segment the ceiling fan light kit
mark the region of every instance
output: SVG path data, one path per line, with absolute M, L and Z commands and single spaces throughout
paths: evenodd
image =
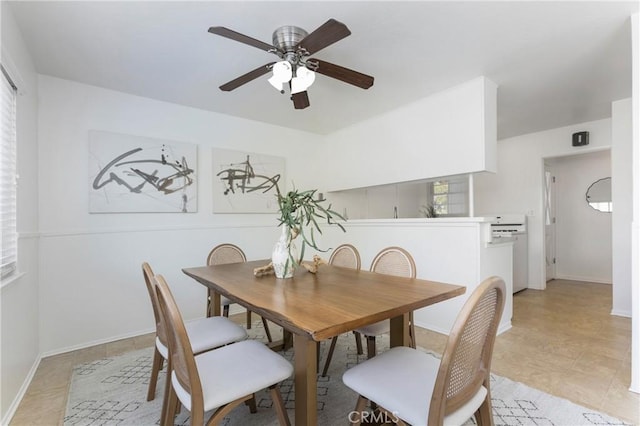
M 288 82 L 292 79 L 293 73 L 291 65 L 288 61 L 281 61 L 275 63 L 272 68 L 273 73 L 272 77 L 267 80 L 274 88 L 282 93 L 284 93 L 283 87 L 284 83 Z
M 296 71 L 296 77 L 292 78 L 291 83 L 291 94 L 294 94 L 306 91 L 313 83 L 315 80 L 315 72 L 311 71 L 305 66 L 299 66 Z
M 343 24 L 334 19 L 330 19 L 310 34 L 303 29 L 295 26 L 282 26 L 275 30 L 272 37 L 272 45 L 257 40 L 224 27 L 209 27 L 209 33 L 225 37 L 255 47 L 278 56 L 280 61 L 266 64 L 220 86 L 222 91 L 231 91 L 267 73 L 271 70 L 273 75 L 267 81 L 277 90 L 284 94 L 284 84 L 289 83 L 294 109 L 304 109 L 310 105 L 307 90 L 315 82 L 315 74 L 318 73 L 367 90 L 373 84 L 374 78 L 356 71 L 317 59 L 309 58 L 309 56 L 351 34 L 348 28 Z

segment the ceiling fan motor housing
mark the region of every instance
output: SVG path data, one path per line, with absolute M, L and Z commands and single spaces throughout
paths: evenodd
M 282 26 L 275 30 L 272 37 L 273 45 L 279 50 L 284 53 L 292 52 L 296 52 L 297 46 L 308 34 L 304 29 L 294 26 Z

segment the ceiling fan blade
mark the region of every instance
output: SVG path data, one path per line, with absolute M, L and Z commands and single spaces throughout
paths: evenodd
M 269 72 L 271 66 L 276 62 L 272 62 L 261 66 L 243 75 L 220 86 L 221 91 L 230 91 L 235 89 Z
M 307 60 L 307 63 L 317 64 L 317 68 L 313 71 L 327 76 L 364 89 L 370 88 L 374 82 L 374 77 L 366 75 L 362 73 L 337 65 L 314 58 Z
M 306 91 L 302 92 L 300 92 L 292 95 L 291 98 L 294 104 L 294 108 L 297 109 L 303 109 L 309 106 L 310 106 L 308 95 Z
M 208 32 L 240 42 L 260 49 L 266 51 L 275 50 L 275 47 L 271 45 L 261 41 L 229 29 L 225 27 L 210 27 Z
M 332 18 L 304 38 L 297 46 L 306 50 L 309 54 L 313 54 L 326 47 L 352 34 L 346 25 Z

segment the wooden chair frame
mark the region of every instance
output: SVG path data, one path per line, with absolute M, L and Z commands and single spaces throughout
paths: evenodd
M 449 335 L 439 367 L 431 398 L 427 424 L 437 426 L 442 425 L 446 416 L 460 408 L 476 394 L 483 385 L 486 389 L 487 393 L 482 403 L 474 414 L 477 424 L 481 426 L 493 425 L 490 384 L 490 371 L 493 349 L 497 332 L 505 302 L 506 287 L 504 281 L 497 277 L 490 277 L 483 281 L 466 302 L 456 319 Z M 473 368 L 458 368 L 457 372 L 464 371 L 464 374 L 457 374 L 456 378 L 452 379 L 452 372 L 456 364 L 460 359 L 464 359 L 464 354 L 460 357 L 460 350 L 465 344 L 469 344 L 466 332 L 474 333 L 467 326 L 480 315 L 485 314 L 487 307 L 492 308 L 491 314 L 477 359 L 473 359 L 474 363 Z M 354 411 L 360 413 L 365 409 L 368 399 L 360 395 L 356 404 Z M 465 381 L 463 387 L 452 389 L 452 382 Z M 357 421 L 350 423 L 354 425 L 359 425 L 361 416 L 356 416 Z M 388 411 L 384 408 L 377 407 L 383 411 Z M 404 424 L 401 420 L 398 424 Z
M 165 347 L 168 347 L 166 332 L 162 321 L 158 303 L 157 296 L 152 280 L 154 276 L 154 272 L 148 263 L 144 262 L 142 265 L 144 280 L 151 300 L 156 326 L 156 336 Z M 154 352 L 151 375 L 147 395 L 147 401 L 151 401 L 155 398 L 156 388 L 159 371 L 162 370 L 164 362 L 164 358 L 160 353 L 154 341 Z
M 414 259 L 408 251 L 400 247 L 392 246 L 383 249 L 375 256 L 370 267 L 370 271 L 380 273 L 390 272 L 383 269 L 382 271 L 379 269 L 384 268 L 383 263 L 390 255 L 400 254 L 406 261 L 409 268 L 409 274 L 405 276 L 411 278 L 416 278 L 416 265 Z M 367 355 L 368 359 L 374 357 L 377 351 L 376 346 L 376 336 L 367 336 Z M 411 347 L 416 349 L 415 326 L 413 311 L 409 313 Z M 356 338 L 356 343 L 358 354 L 362 354 L 361 333 L 354 331 Z
M 361 268 L 361 260 L 360 255 L 357 249 L 353 245 L 349 244 L 342 244 L 335 248 L 329 258 L 328 263 L 335 266 L 341 266 L 348 267 L 353 269 L 360 270 Z M 350 253 L 355 260 L 355 265 L 346 266 L 341 263 L 341 259 L 340 257 L 342 253 Z
M 246 262 L 246 256 L 242 249 L 236 245 L 229 243 L 224 243 L 216 246 L 211 250 L 207 257 L 207 265 L 215 265 L 238 262 Z M 207 317 L 213 316 L 213 306 L 211 302 L 212 298 L 212 290 L 208 289 L 207 292 L 207 302 L 206 313 Z M 269 342 L 273 341 L 267 321 L 261 317 L 266 336 Z M 246 328 L 251 330 L 252 322 L 252 312 L 247 309 L 246 314 Z M 215 258 L 222 253 L 229 253 L 230 261 L 225 260 L 219 261 Z M 228 317 L 229 315 L 229 304 L 225 304 L 223 307 L 223 316 Z
M 361 270 L 361 259 L 358 250 L 352 244 L 342 244 L 334 249 L 329 259 L 328 263 L 332 265 L 339 259 L 340 254 L 346 252 L 351 253 L 355 261 L 355 265 L 351 266 L 347 266 L 343 263 L 338 266 L 346 267 L 350 267 L 357 270 Z M 322 377 L 326 377 L 327 372 L 337 343 L 338 335 L 332 338 L 330 346 L 322 373 Z M 358 350 L 359 355 L 362 353 L 361 343 Z M 355 342 L 360 343 L 359 338 Z
M 490 277 L 482 282 L 466 302 L 456 320 L 449 335 L 443 355 L 434 388 L 429 415 L 429 424 L 441 424 L 445 416 L 461 407 L 483 386 L 488 390 L 485 399 L 475 415 L 478 425 L 493 425 L 491 403 L 490 380 L 490 373 L 493 348 L 505 302 L 506 287 L 504 281 L 497 277 Z M 451 373 L 456 361 L 455 357 L 462 346 L 466 328 L 473 316 L 478 310 L 481 303 L 491 296 L 491 293 L 495 293 L 495 305 L 493 314 L 482 349 L 478 367 L 468 385 L 451 396 L 446 395 L 451 392 Z
M 154 277 L 161 314 L 161 319 L 167 332 L 167 336 L 169 344 L 170 362 L 170 368 L 167 372 L 167 382 L 171 382 L 172 373 L 175 372 L 177 379 L 183 388 L 188 391 L 191 397 L 191 407 L 186 407 L 190 410 L 191 418 L 191 425 L 204 425 L 204 397 L 202 391 L 202 386 L 188 336 L 180 313 L 166 281 L 160 274 Z M 241 403 L 246 403 L 250 408 L 251 412 L 255 412 L 255 394 L 250 394 L 217 408 L 206 425 L 218 425 L 228 413 Z M 170 386 L 166 412 L 161 421 L 162 425 L 173 425 L 179 402 L 174 387 Z M 290 424 L 277 384 L 269 387 L 279 421 L 282 426 Z

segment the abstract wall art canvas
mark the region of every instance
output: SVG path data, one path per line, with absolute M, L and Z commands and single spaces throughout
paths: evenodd
M 278 211 L 276 186 L 284 183 L 285 159 L 281 157 L 238 151 L 213 148 L 213 213 L 272 213 Z
M 166 140 L 91 130 L 89 134 L 89 213 L 167 212 L 197 212 L 197 187 L 196 183 L 197 145 Z

